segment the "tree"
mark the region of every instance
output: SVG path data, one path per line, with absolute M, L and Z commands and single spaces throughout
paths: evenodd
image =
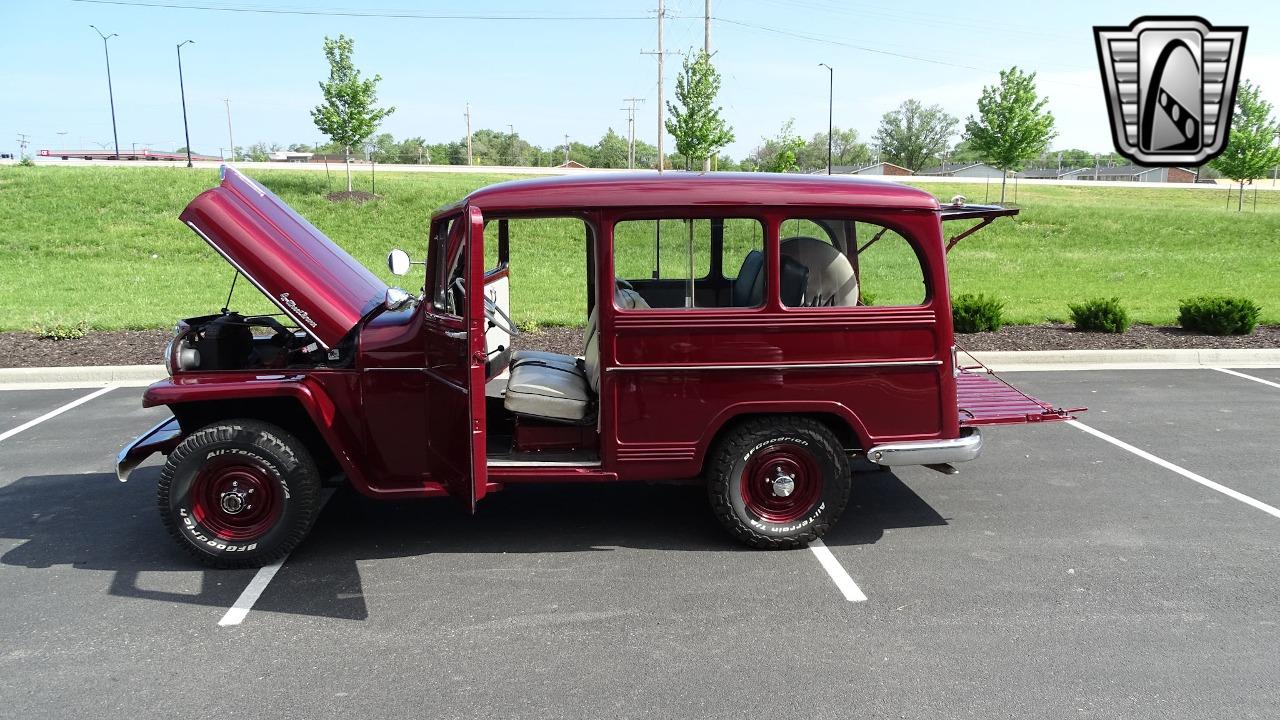
M 376 87 L 381 78 L 380 74 L 364 80 L 352 62 L 354 42 L 341 33 L 337 39 L 325 38 L 324 51 L 330 67 L 329 80 L 319 83 L 325 102 L 312 109 L 311 114 L 317 128 L 335 143 L 343 148 L 347 179 L 347 192 L 352 190 L 350 159 L 351 148 L 360 146 L 374 134 L 383 119 L 395 111 L 395 107 L 381 108 L 374 107 L 377 100 Z
M 789 119 L 782 126 L 775 138 L 762 138 L 764 144 L 756 149 L 748 159 L 743 162 L 744 167 L 750 165 L 757 171 L 786 173 L 798 170 L 800 155 L 805 147 L 805 141 L 794 130 L 794 119 Z
M 1241 185 L 1237 209 L 1241 211 L 1245 184 L 1265 175 L 1270 169 L 1280 163 L 1280 150 L 1276 146 L 1276 139 L 1280 131 L 1280 126 L 1272 115 L 1273 106 L 1261 97 L 1260 88 L 1247 80 L 1238 88 L 1227 146 L 1221 155 L 1210 162 L 1210 166 Z
M 606 133 L 595 147 L 595 161 L 592 167 L 613 168 L 626 168 L 628 156 L 628 142 L 611 128 L 608 128 Z
M 999 84 L 984 87 L 978 102 L 979 117 L 969 116 L 965 125 L 964 140 L 990 164 L 1002 171 L 1001 202 L 1004 202 L 1008 171 L 1021 170 L 1028 161 L 1045 152 L 1055 135 L 1053 115 L 1044 109 L 1049 99 L 1038 96 L 1035 85 L 1035 73 L 1026 74 L 1014 66 L 1006 70 L 1001 70 Z
M 721 82 L 719 74 L 712 64 L 710 54 L 700 50 L 692 61 L 686 56 L 683 62 L 682 72 L 677 79 L 675 94 L 678 104 L 667 101 L 667 109 L 670 115 L 664 127 L 676 140 L 676 151 L 685 157 L 687 163 L 699 162 L 707 171 L 710 158 L 736 138 L 721 116 L 722 108 L 714 104 Z
M 925 108 L 918 100 L 908 99 L 897 109 L 884 114 L 874 139 L 881 151 L 883 160 L 914 170 L 922 169 L 925 163 L 945 151 L 949 140 L 954 133 L 958 120 L 945 112 L 937 104 Z
M 833 166 L 848 166 L 861 167 L 869 164 L 871 153 L 866 144 L 859 141 L 857 131 L 852 129 L 843 130 L 837 127 L 833 131 L 831 147 L 832 161 Z M 827 165 L 828 133 L 824 131 L 815 134 L 804 147 L 798 158 L 800 168 L 807 171 L 825 169 Z

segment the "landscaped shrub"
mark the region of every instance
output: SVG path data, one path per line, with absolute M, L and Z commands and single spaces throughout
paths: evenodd
M 1181 301 L 1178 323 L 1185 329 L 1199 331 L 1213 335 L 1242 335 L 1251 334 L 1257 326 L 1261 308 L 1249 299 L 1224 296 L 1201 296 Z
M 953 323 L 955 332 L 968 333 L 1000 330 L 1004 323 L 1002 311 L 1005 304 L 998 299 L 984 294 L 962 294 L 953 297 Z
M 1115 333 L 1125 333 L 1131 324 L 1131 319 L 1120 303 L 1117 297 L 1107 299 L 1103 298 L 1091 299 L 1079 304 L 1069 304 L 1070 314 L 1076 329 L 1084 331 Z

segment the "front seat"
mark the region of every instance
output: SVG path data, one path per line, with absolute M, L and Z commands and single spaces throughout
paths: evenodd
M 780 252 L 783 257 L 792 259 L 804 265 L 808 270 L 804 290 L 804 306 L 852 306 L 858 303 L 858 281 L 852 265 L 848 258 L 830 243 L 811 237 L 797 236 L 783 240 L 780 245 Z
M 520 355 L 519 359 L 512 362 L 504 403 L 506 409 L 515 414 L 569 422 L 580 422 L 587 418 L 591 397 L 599 391 L 600 379 L 598 305 L 588 322 L 583 361 L 563 355 L 533 352 Z M 615 293 L 615 304 L 624 309 L 646 308 L 650 307 L 637 292 L 620 286 Z

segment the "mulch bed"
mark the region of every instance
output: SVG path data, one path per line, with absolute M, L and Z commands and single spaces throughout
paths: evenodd
M 1068 325 L 1049 324 L 1030 326 L 1008 326 L 995 333 L 957 334 L 958 345 L 970 351 L 996 350 L 1137 349 L 1161 349 L 1280 348 L 1280 325 L 1259 326 L 1253 335 L 1245 336 L 1208 336 L 1170 327 L 1134 326 L 1123 335 L 1080 332 Z M 0 333 L 0 367 L 54 367 L 99 365 L 160 364 L 163 348 L 172 336 L 172 330 L 93 332 L 76 339 L 51 340 L 26 332 Z M 547 327 L 525 335 L 517 341 L 517 347 L 576 355 L 582 352 L 582 328 Z
M 340 191 L 327 194 L 326 198 L 333 202 L 352 202 L 356 204 L 360 204 L 381 198 L 381 196 L 376 194 L 364 191 Z

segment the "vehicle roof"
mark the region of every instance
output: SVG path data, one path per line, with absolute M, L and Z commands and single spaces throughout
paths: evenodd
M 629 208 L 695 206 L 803 206 L 877 208 L 936 211 L 940 207 L 934 196 L 923 190 L 887 181 L 861 177 L 765 173 L 630 172 L 626 173 L 576 174 L 503 182 L 474 191 L 464 200 L 484 210 L 533 211 L 543 209 L 622 207 Z

